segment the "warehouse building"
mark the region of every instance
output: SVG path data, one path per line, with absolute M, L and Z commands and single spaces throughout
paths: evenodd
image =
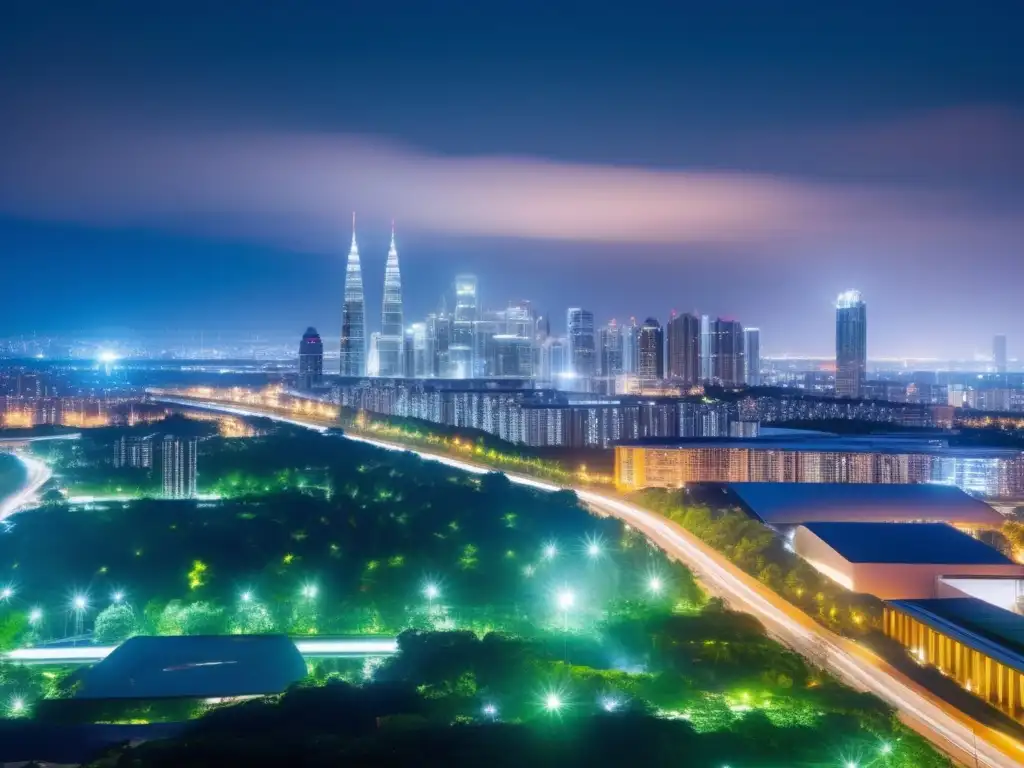
M 884 634 L 903 644 L 920 663 L 933 665 L 969 691 L 1016 720 L 1024 721 L 1024 617 L 971 598 L 897 600 L 886 604 L 883 616 Z
M 793 550 L 819 571 L 851 591 L 870 594 L 885 600 L 938 598 L 940 577 L 954 574 L 959 576 L 1024 577 L 1024 565 L 1014 563 L 998 551 L 945 523 L 870 523 L 812 522 L 797 526 L 792 541 Z

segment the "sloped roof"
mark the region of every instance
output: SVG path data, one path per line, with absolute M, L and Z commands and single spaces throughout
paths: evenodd
M 871 523 L 811 522 L 801 526 L 814 534 L 851 563 L 877 563 L 967 565 L 1014 565 L 1014 563 L 995 549 L 945 523 Z M 1019 567 L 1024 574 L 1024 566 Z
M 285 635 L 228 635 L 224 636 L 135 637 L 128 640 L 83 674 L 80 688 L 74 697 L 82 699 L 197 697 L 202 698 L 271 694 L 280 693 L 306 675 L 306 664 L 293 642 Z
M 941 522 L 997 527 L 1004 522 L 1003 516 L 986 503 L 971 496 L 955 486 L 926 484 L 840 484 L 818 483 L 731 483 L 727 486 L 750 512 L 769 525 L 792 525 L 808 522 Z

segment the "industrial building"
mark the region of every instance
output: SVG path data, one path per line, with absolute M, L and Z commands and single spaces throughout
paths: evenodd
M 989 505 L 954 486 L 927 484 L 892 485 L 888 484 L 764 483 L 730 483 L 724 486 L 729 502 L 737 504 L 748 513 L 771 527 L 782 530 L 805 523 L 820 522 L 943 522 L 966 532 L 1000 529 L 1005 520 L 1002 515 Z
M 1016 720 L 1024 721 L 1024 617 L 971 598 L 897 600 L 886 604 L 883 615 L 884 633 L 907 648 L 919 663 L 933 665 L 969 691 Z
M 955 574 L 961 576 L 1024 577 L 1024 566 L 1013 562 L 996 550 L 945 523 L 873 523 L 813 522 L 798 526 L 793 534 L 792 545 L 795 552 L 822 573 L 851 591 L 870 594 L 884 600 L 937 598 L 940 577 Z

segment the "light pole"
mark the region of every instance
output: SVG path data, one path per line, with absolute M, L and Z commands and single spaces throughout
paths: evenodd
M 563 651 L 563 661 L 567 663 L 568 622 L 568 612 L 574 606 L 576 598 L 574 592 L 566 586 L 556 593 L 556 604 L 562 613 L 563 621 L 564 644 Z
M 423 591 L 424 596 L 427 598 L 428 604 L 428 616 L 433 614 L 433 600 L 440 596 L 440 592 L 439 588 L 434 582 L 429 582 L 424 586 Z

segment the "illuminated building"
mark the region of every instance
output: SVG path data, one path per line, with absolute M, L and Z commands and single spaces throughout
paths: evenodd
M 760 344 L 760 330 L 756 328 L 744 328 L 744 383 L 748 386 L 760 386 L 761 371 Z
M 1024 624 L 1024 617 L 973 598 L 941 598 L 914 600 L 896 600 L 885 604 L 883 614 L 883 630 L 885 634 L 905 647 L 917 663 L 931 665 L 965 689 L 1019 722 L 1024 721 Z
M 614 377 L 623 374 L 623 331 L 613 318 L 607 325 L 600 328 L 597 333 L 598 365 L 598 373 L 604 377 Z
M 580 308 L 570 308 L 567 313 L 567 329 L 569 370 L 578 378 L 588 379 L 596 374 L 595 333 L 593 312 Z
M 625 374 L 635 374 L 637 370 L 637 338 L 638 330 L 635 317 L 631 317 L 629 323 L 625 325 L 621 328 L 622 340 L 622 372 Z
M 866 375 L 867 347 L 867 332 L 866 305 L 858 291 L 850 290 L 839 295 L 836 305 L 836 377 L 835 392 L 837 397 L 855 399 L 860 398 Z
M 198 444 L 196 438 L 184 438 L 171 435 L 165 435 L 162 442 L 162 465 L 163 497 L 171 499 L 195 498 L 196 493 L 197 455 Z
M 473 368 L 472 373 L 472 378 L 485 378 L 493 375 L 490 371 L 493 359 L 494 338 L 501 333 L 505 325 L 505 320 L 501 313 L 495 312 L 479 313 L 480 317 L 472 325 L 473 331 L 472 340 L 473 344 L 472 351 Z
M 380 332 L 373 332 L 370 337 L 369 351 L 366 368 L 366 375 L 373 377 L 379 376 L 379 356 Z
M 737 387 L 744 385 L 744 340 L 743 329 L 740 322 L 718 318 L 710 324 L 711 364 L 711 381 L 724 387 Z
M 378 344 L 378 376 L 387 377 L 399 377 L 403 375 L 404 363 L 403 347 L 404 337 L 403 311 L 400 270 L 395 240 L 394 225 L 392 225 L 391 239 L 386 264 L 383 294 L 380 338 Z
M 993 342 L 993 361 L 996 373 L 1003 374 L 1007 373 L 1007 339 L 1004 334 L 994 335 Z
M 451 318 L 443 314 L 428 314 L 426 325 L 426 335 L 428 376 L 450 378 L 449 346 L 451 342 L 452 330 L 452 323 Z
M 301 340 L 299 350 L 298 379 L 298 385 L 300 389 L 309 390 L 319 386 L 322 382 L 323 370 L 323 343 L 315 328 L 309 326 Z
M 538 351 L 539 364 L 538 379 L 548 383 L 553 383 L 567 372 L 567 346 L 564 340 L 548 336 L 542 343 Z
M 125 435 L 115 441 L 114 448 L 113 467 L 118 468 L 152 468 L 153 464 L 154 435 L 140 436 L 129 436 Z
M 656 381 L 664 378 L 664 344 L 663 331 L 658 321 L 654 318 L 648 318 L 639 329 L 637 337 L 637 376 L 643 381 Z
M 404 339 L 403 356 L 403 375 L 407 378 L 426 378 L 432 375 L 430 368 L 430 361 L 428 355 L 427 328 L 425 323 L 413 323 L 406 331 Z
M 712 344 L 710 320 L 708 315 L 701 315 L 700 320 L 700 380 L 704 382 L 708 382 L 712 380 Z
M 490 358 L 488 362 L 488 377 L 525 379 L 533 377 L 533 344 L 530 337 L 507 334 L 497 334 L 491 337 L 490 351 Z
M 751 439 L 679 440 L 616 446 L 616 481 L 621 488 L 632 490 L 648 487 L 676 488 L 699 482 L 743 483 L 747 482 L 822 483 L 945 483 L 988 498 L 1024 496 L 1024 453 L 1014 449 L 994 449 L 952 446 L 928 434 L 920 437 L 902 435 L 836 436 L 795 432 L 790 435 L 769 435 Z
M 701 338 L 700 321 L 694 314 L 685 313 L 671 317 L 667 327 L 668 367 L 668 377 L 689 386 L 697 384 L 701 380 L 700 361 Z
M 456 302 L 449 346 L 449 376 L 453 378 L 472 378 L 474 369 L 474 323 L 478 317 L 477 279 L 474 275 L 462 274 L 455 277 L 455 286 Z
M 361 377 L 367 375 L 365 319 L 365 304 L 360 261 L 355 232 L 355 214 L 353 214 L 353 229 L 351 245 L 347 260 L 340 348 L 340 374 L 345 377 Z

